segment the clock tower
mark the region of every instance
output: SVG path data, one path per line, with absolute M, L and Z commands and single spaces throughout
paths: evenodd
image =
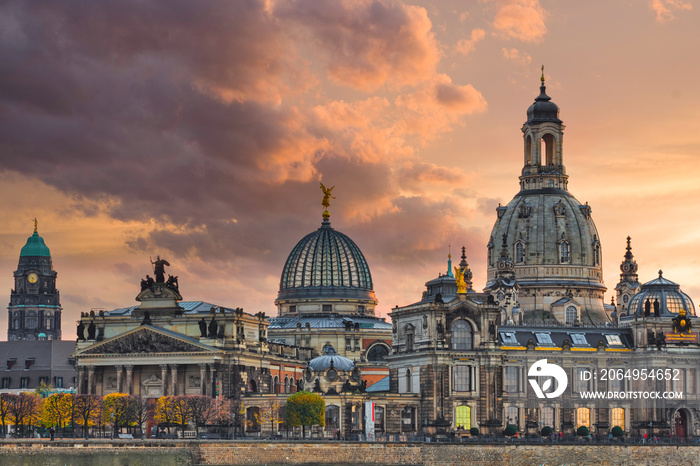
M 43 239 L 38 233 L 36 219 L 33 235 L 29 237 L 25 245 L 21 250 L 17 269 L 14 273 L 14 288 L 11 292 L 10 301 L 8 308 L 8 341 L 45 339 L 52 340 L 61 340 L 61 310 L 59 293 L 56 287 L 56 279 L 57 273 L 53 270 L 50 252 Z

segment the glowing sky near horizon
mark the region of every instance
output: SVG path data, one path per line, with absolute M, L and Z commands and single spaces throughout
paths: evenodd
M 20 250 L 39 218 L 39 231 L 51 250 L 61 293 L 64 339 L 74 339 L 74 322 L 83 311 L 134 306 L 141 278 L 151 271 L 149 256 L 166 258 L 185 298 L 275 315 L 274 301 L 286 256 L 303 236 L 321 226 L 320 183 L 335 187 L 330 211 L 333 227 L 351 237 L 365 253 L 373 276 L 380 315 L 419 299 L 425 282 L 446 271 L 448 244 L 456 261 L 465 244 L 477 291 L 484 287 L 486 247 L 498 203 L 507 203 L 516 194 L 523 161 L 522 126 L 527 108 L 538 94 L 540 66 L 545 65 L 547 92 L 559 106 L 565 126 L 564 155 L 571 193 L 581 202 L 589 202 L 601 238 L 607 303 L 618 280 L 627 235 L 631 236 L 641 282 L 655 278 L 659 269 L 693 298 L 700 299 L 700 283 L 695 273 L 700 255 L 700 170 L 699 7 L 689 0 L 563 2 L 554 0 L 396 1 L 249 0 L 244 2 L 131 1 L 115 2 L 6 2 L 0 6 L 0 201 L 4 227 L 0 232 L 0 288 L 9 296 Z M 6 339 L 6 313 L 1 313 L 0 339 Z

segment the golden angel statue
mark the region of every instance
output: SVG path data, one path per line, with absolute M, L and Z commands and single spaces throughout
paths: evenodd
M 456 291 L 459 293 L 466 293 L 466 283 L 464 279 L 464 276 L 462 272 L 459 267 L 455 266 L 454 267 L 454 271 L 455 279 L 457 286 L 458 290 Z
M 329 199 L 336 199 L 331 193 L 335 186 L 334 186 L 330 188 L 326 188 L 323 183 L 320 183 L 320 187 L 324 195 L 322 202 L 322 205 L 326 211 L 330 205 Z

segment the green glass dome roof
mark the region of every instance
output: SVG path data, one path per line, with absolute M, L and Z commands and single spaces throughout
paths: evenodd
M 45 244 L 43 238 L 39 235 L 37 231 L 34 231 L 33 235 L 29 237 L 25 246 L 21 249 L 20 256 L 21 257 L 37 256 L 42 257 L 50 257 L 50 252 L 49 248 Z

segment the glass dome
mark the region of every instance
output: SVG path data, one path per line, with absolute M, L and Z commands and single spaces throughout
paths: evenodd
M 647 301 L 649 302 L 650 314 L 654 315 L 655 304 L 658 300 L 659 312 L 660 316 L 673 316 L 678 315 L 681 309 L 685 309 L 688 315 L 696 316 L 693 300 L 689 296 L 680 290 L 680 286 L 676 283 L 662 277 L 662 271 L 659 271 L 659 277 L 642 285 L 641 291 L 633 296 L 629 302 L 628 315 L 635 313 L 640 316 L 644 315 Z
M 284 266 L 280 282 L 279 299 L 299 297 L 303 294 L 342 295 L 347 298 L 373 298 L 373 282 L 368 265 L 361 251 L 349 237 L 333 229 L 328 219 L 324 219 L 321 228 L 303 238 L 292 250 Z

